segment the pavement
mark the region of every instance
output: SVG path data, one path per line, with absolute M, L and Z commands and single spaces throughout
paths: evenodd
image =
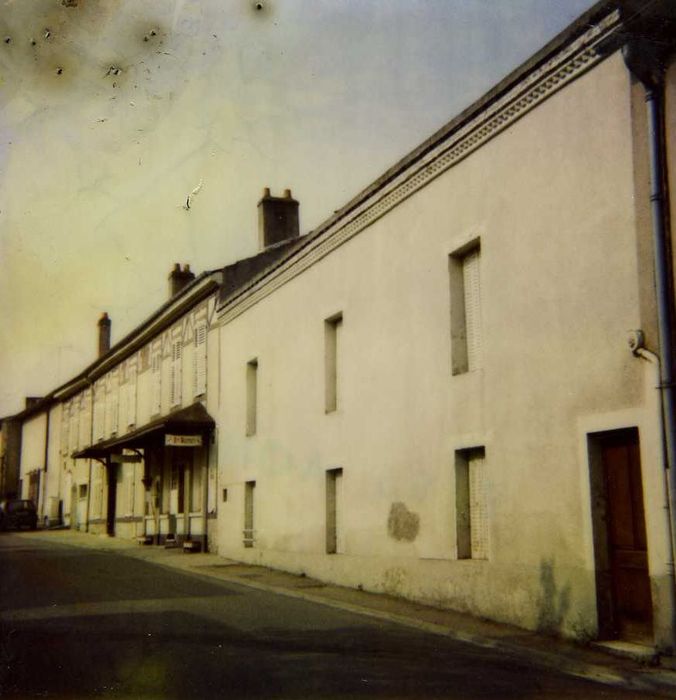
M 70 530 L 51 530 L 20 534 L 22 538 L 95 550 L 114 551 L 121 555 L 143 560 L 159 566 L 181 571 L 204 580 L 215 579 L 310 602 L 400 625 L 509 655 L 535 665 L 575 677 L 593 681 L 612 687 L 676 696 L 676 672 L 672 669 L 673 657 L 661 659 L 652 652 L 629 645 L 617 645 L 604 648 L 597 645 L 582 645 L 448 610 L 443 610 L 398 598 L 329 584 L 307 577 L 235 561 L 210 553 L 186 553 L 180 548 L 167 549 L 155 546 L 141 545 L 133 541 L 88 534 Z

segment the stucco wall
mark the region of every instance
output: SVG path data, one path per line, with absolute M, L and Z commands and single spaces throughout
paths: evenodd
M 594 633 L 595 606 L 585 427 L 595 415 L 606 428 L 649 421 L 644 404 L 644 369 L 626 348 L 626 330 L 642 327 L 638 293 L 629 77 L 618 54 L 548 100 L 509 129 L 327 257 L 221 329 L 222 372 L 219 446 L 220 486 L 228 488 L 228 500 L 219 510 L 219 550 L 222 555 L 266 563 L 357 586 L 404 595 L 532 627 L 546 627 L 579 636 Z M 483 367 L 475 372 L 451 376 L 448 255 L 479 236 L 481 241 Z M 488 471 L 490 536 L 488 561 L 455 560 L 454 450 L 484 446 Z M 343 519 L 345 555 L 325 555 L 325 469 L 343 467 Z M 343 315 L 339 352 L 339 410 L 324 415 L 324 320 L 341 311 Z M 256 436 L 245 437 L 245 365 L 258 358 L 258 427 Z M 419 532 L 411 542 L 388 536 L 388 515 L 397 502 L 419 517 Z M 244 482 L 256 480 L 256 547 L 243 548 Z M 644 456 L 655 457 L 650 439 Z

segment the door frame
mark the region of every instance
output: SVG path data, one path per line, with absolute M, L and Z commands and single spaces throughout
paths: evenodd
M 597 607 L 598 635 L 599 639 L 621 639 L 620 626 L 614 584 L 607 519 L 608 515 L 608 498 L 603 459 L 603 448 L 609 441 L 623 437 L 635 439 L 638 450 L 642 497 L 644 498 L 645 487 L 641 457 L 639 428 L 634 426 L 587 433 L 587 444 L 589 467 L 592 530 Z M 654 634 L 654 607 L 651 593 L 651 614 L 649 620 L 651 639 Z M 644 499 L 643 518 L 643 526 L 647 534 L 646 508 Z M 648 566 L 647 574 L 650 579 L 650 571 Z

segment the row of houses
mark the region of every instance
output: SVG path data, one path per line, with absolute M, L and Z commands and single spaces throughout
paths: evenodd
M 169 276 L 169 297 L 148 319 L 111 346 L 111 321 L 105 313 L 98 321 L 99 357 L 71 380 L 2 422 L 2 489 L 36 501 L 42 522 L 158 544 L 190 541 L 221 555 L 575 638 L 621 638 L 673 651 L 676 613 L 674 582 L 674 251 L 670 241 L 670 176 L 676 164 L 676 68 L 671 60 L 676 26 L 672 3 L 600 2 L 536 55 L 314 230 L 300 236 L 298 203 L 288 191 L 275 197 L 266 189 L 259 204 L 259 254 L 197 275 L 177 264 Z

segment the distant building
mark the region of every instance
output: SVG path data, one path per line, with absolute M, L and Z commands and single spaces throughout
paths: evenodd
M 46 494 L 61 501 L 64 519 L 74 527 L 123 536 L 200 541 L 227 557 L 307 574 L 328 581 L 396 595 L 572 638 L 623 638 L 673 652 L 675 631 L 674 530 L 674 294 L 668 180 L 675 167 L 676 66 L 672 63 L 676 18 L 672 3 L 600 2 L 534 57 L 377 180 L 316 230 L 298 237 L 297 201 L 265 193 L 259 205 L 261 252 L 254 257 L 191 279 L 186 268 L 173 271 L 171 298 L 133 332 L 109 349 L 107 319 L 101 321 L 101 357 L 51 396 L 47 478 Z
M 19 476 L 21 449 L 21 421 L 13 416 L 8 416 L 0 419 L 0 499 L 13 498 L 17 496 L 19 489 Z

